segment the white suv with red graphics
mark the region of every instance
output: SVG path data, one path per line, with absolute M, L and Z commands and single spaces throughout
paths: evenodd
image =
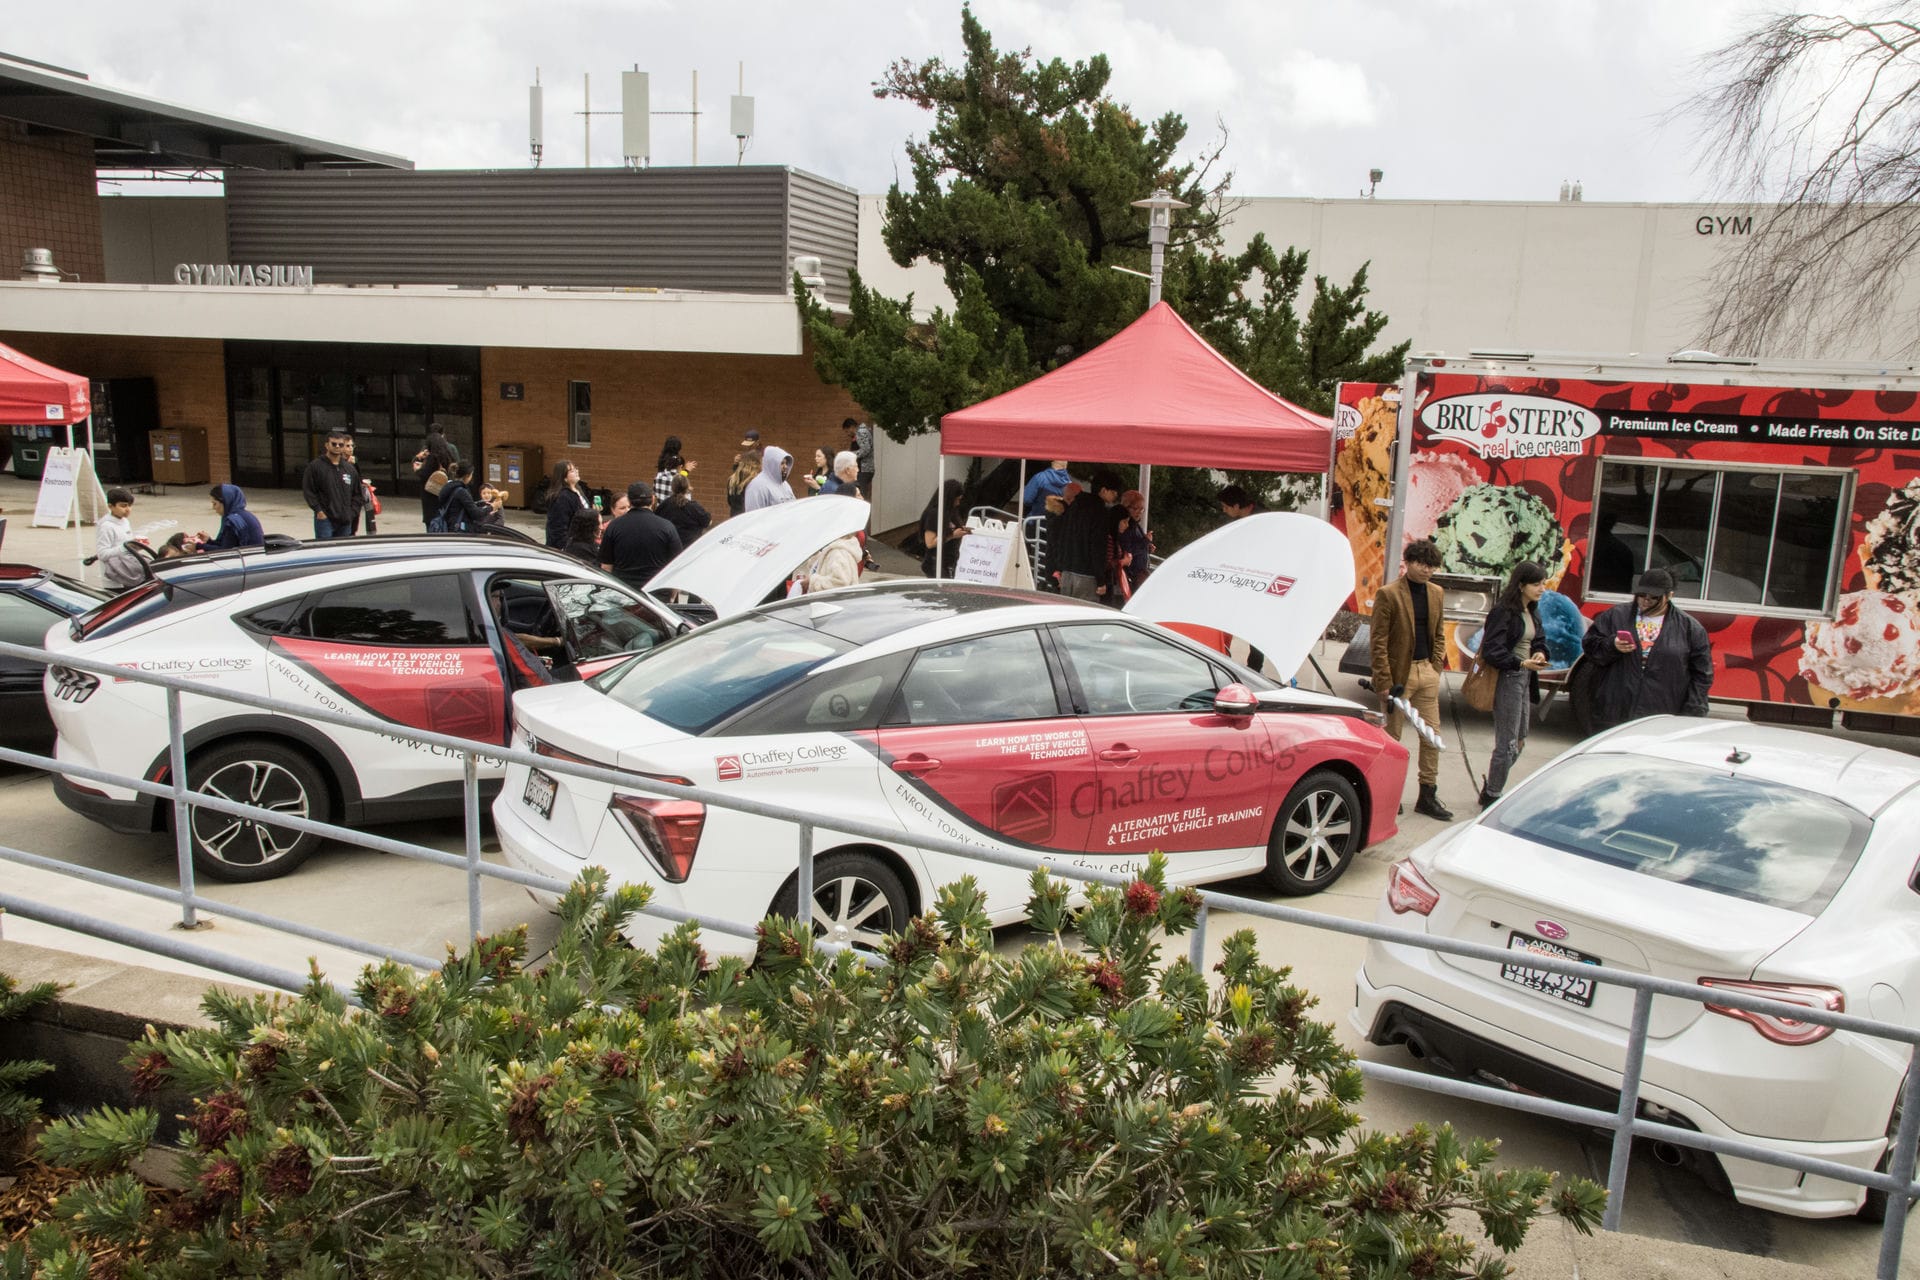
M 971 873 L 983 887 L 995 923 L 1016 919 L 1027 897 L 1028 874 L 923 849 L 928 836 L 1023 852 L 1082 867 L 1119 871 L 1162 849 L 1177 880 L 1192 883 L 1260 872 L 1278 892 L 1308 894 L 1334 882 L 1364 845 L 1393 835 L 1409 755 L 1377 726 L 1377 714 L 1331 695 L 1279 687 L 1149 618 L 1234 631 L 1259 644 L 1282 671 L 1297 668 L 1351 588 L 1351 561 L 1340 533 L 1306 516 L 1271 514 L 1243 519 L 1176 554 L 1146 582 L 1125 611 L 1006 588 L 915 581 L 856 587 L 767 606 L 679 638 L 652 655 L 576 685 L 530 691 L 515 702 L 516 742 L 537 754 L 632 772 L 632 789 L 514 764 L 494 808 L 496 830 L 509 863 L 563 880 L 596 863 L 620 881 L 652 884 L 658 902 L 708 919 L 741 921 L 795 912 L 797 842 L 792 824 L 641 790 L 647 778 L 681 781 L 803 811 L 817 824 L 814 920 L 820 932 L 869 947 L 930 904 L 937 886 Z M 887 840 L 836 833 L 835 822 L 852 820 L 894 831 Z M 715 934 L 707 945 L 746 951 L 751 941 Z M 629 926 L 639 934 L 658 924 L 644 916 Z
M 697 592 L 705 606 L 695 616 L 732 615 L 763 599 L 806 556 L 865 523 L 867 504 L 830 496 L 750 514 L 700 539 L 640 593 L 593 567 L 530 543 L 497 538 L 412 536 L 340 540 L 190 559 L 157 569 L 156 578 L 48 632 L 47 649 L 418 730 L 496 744 L 508 741 L 511 699 L 524 690 L 585 677 L 665 644 L 694 624 L 652 594 L 667 582 Z M 190 695 L 181 700 L 189 780 L 192 787 L 303 818 L 357 826 L 459 813 L 463 791 L 462 754 L 448 748 Z M 156 685 L 101 677 L 57 662 L 46 673 L 45 696 L 57 733 L 56 760 L 165 783 L 170 775 L 166 690 Z M 205 873 L 227 880 L 263 880 L 291 871 L 321 844 L 316 836 L 197 809 L 192 820 L 195 864 Z M 71 809 L 120 831 L 163 830 L 172 806 L 110 784 L 57 774 L 55 792 Z M 481 758 L 488 795 L 499 783 L 502 761 Z

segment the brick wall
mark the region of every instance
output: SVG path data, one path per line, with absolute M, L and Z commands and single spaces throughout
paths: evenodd
M 482 414 L 485 443 L 540 446 L 547 471 L 561 457 L 573 459 L 590 485 L 621 491 L 630 480 L 651 480 L 664 437 L 679 435 L 685 456 L 698 464 L 691 477 L 693 496 L 721 519 L 725 514 L 725 481 L 745 429 L 759 428 L 764 443 L 778 445 L 796 456 L 795 473 L 810 469 L 815 448 L 840 445 L 842 419 L 866 415 L 843 389 L 820 382 L 809 355 L 794 357 L 491 348 L 482 352 Z M 568 383 L 577 380 L 592 384 L 592 445 L 585 448 L 567 447 Z M 522 383 L 525 398 L 518 402 L 499 399 L 501 383 Z
M 0 342 L 64 370 L 92 378 L 147 377 L 154 378 L 162 427 L 198 427 L 206 430 L 211 482 L 228 479 L 229 439 L 223 343 L 214 340 L 15 333 L 0 333 Z
M 0 121 L 0 270 L 10 279 L 17 276 L 26 248 L 52 249 L 56 266 L 86 282 L 104 281 L 104 248 L 92 142 L 86 138 L 55 135 L 28 135 L 23 126 Z

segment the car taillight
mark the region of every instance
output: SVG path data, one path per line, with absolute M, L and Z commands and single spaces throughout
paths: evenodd
M 1403 859 L 1392 864 L 1389 869 L 1387 888 L 1387 903 L 1395 914 L 1415 913 L 1427 917 L 1439 902 L 1440 894 L 1417 870 L 1409 860 Z
M 48 669 L 54 684 L 54 696 L 60 700 L 75 703 L 85 702 L 99 687 L 101 681 L 91 674 L 55 664 Z
M 1790 984 L 1703 977 L 1697 980 L 1703 986 L 1776 1000 L 1834 1013 L 1845 1012 L 1844 992 L 1831 987 L 1807 984 Z M 1706 1002 L 1707 1011 L 1748 1023 L 1766 1039 L 1784 1045 L 1805 1045 L 1815 1043 L 1831 1035 L 1834 1028 L 1826 1025 Z
M 566 751 L 529 734 L 530 748 L 534 754 L 558 760 L 579 764 L 600 767 L 609 767 L 602 762 L 589 759 Z
M 666 881 L 677 884 L 685 882 L 691 871 L 705 819 L 705 805 L 696 801 L 615 793 L 609 806 L 634 840 Z

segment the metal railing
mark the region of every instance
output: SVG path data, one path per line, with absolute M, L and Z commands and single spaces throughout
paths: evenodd
M 467 881 L 468 936 L 481 933 L 481 880 L 493 879 L 557 894 L 570 887 L 561 881 L 486 861 L 480 856 L 480 760 L 518 764 L 788 823 L 796 827 L 796 905 L 812 902 L 814 858 L 822 836 L 852 837 L 1019 870 L 1039 869 L 1080 881 L 1120 885 L 1131 879 L 1127 871 L 1101 871 L 930 835 L 907 837 L 896 827 L 841 818 L 824 824 L 811 812 L 502 746 L 428 732 L 365 716 L 339 713 L 32 647 L 0 643 L 0 655 L 51 663 L 113 679 L 155 684 L 167 690 L 171 766 L 166 784 L 128 777 L 1 747 L 0 760 L 131 789 L 172 805 L 180 886 L 174 890 L 0 846 L 0 859 L 179 904 L 182 928 L 194 928 L 201 909 L 355 952 L 432 970 L 440 962 L 363 939 L 206 899 L 195 891 L 189 818 L 195 807 L 336 839 L 361 847 L 461 870 Z M 1920 1141 L 1920 1029 L 1606 966 L 1528 954 L 1525 967 L 1629 988 L 1635 992 L 1616 1109 L 1607 1111 L 1369 1061 L 1357 1062 L 1364 1076 L 1392 1084 L 1608 1130 L 1613 1134 L 1604 1229 L 1619 1230 L 1633 1137 L 1780 1167 L 1884 1192 L 1889 1200 L 1875 1276 L 1889 1280 L 1897 1277 L 1908 1205 L 1920 1198 L 1914 1176 Z M 1908 1067 L 1885 1173 L 1641 1118 L 1642 1079 L 1652 1002 L 1658 995 L 1767 1014 L 1896 1042 L 1908 1047 Z M 181 701 L 187 694 L 446 749 L 463 760 L 465 856 L 245 804 L 189 789 Z M 1209 915 L 1220 909 L 1290 924 L 1504 965 L 1513 959 L 1509 950 L 1198 888 L 1201 905 L 1189 941 L 1189 961 L 1203 973 Z M 144 949 L 280 989 L 301 991 L 311 977 L 1 892 L 0 909 L 32 920 Z M 757 922 L 716 920 L 649 903 L 643 913 L 675 923 L 692 920 L 715 932 L 754 938 Z M 868 964 L 885 965 L 883 957 L 856 950 Z M 819 938 L 822 949 L 844 949 Z

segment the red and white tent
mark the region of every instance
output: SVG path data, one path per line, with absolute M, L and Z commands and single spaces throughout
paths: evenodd
M 90 414 L 89 379 L 53 367 L 0 344 L 0 424 L 61 424 L 70 426 L 84 421 Z
M 1063 366 L 1014 390 L 942 417 L 941 453 L 960 456 L 1073 458 L 1108 462 L 1291 472 L 1327 472 L 1332 460 L 1333 422 L 1278 397 L 1249 378 L 1194 332 L 1166 302 L 1160 302 L 1107 342 Z

